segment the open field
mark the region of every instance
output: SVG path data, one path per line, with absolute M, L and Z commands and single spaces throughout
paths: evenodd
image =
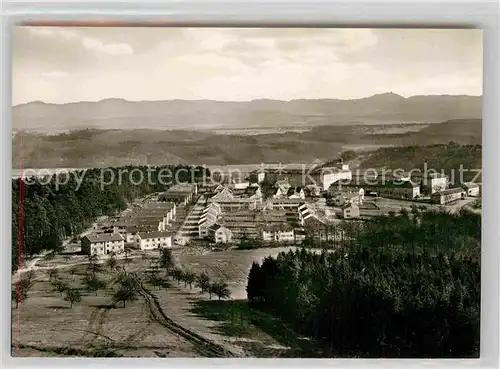
M 29 298 L 21 303 L 18 309 L 13 309 L 12 320 L 12 335 L 14 347 L 18 341 L 23 346 L 35 348 L 60 347 L 69 347 L 83 350 L 98 346 L 108 347 L 121 356 L 158 356 L 155 352 L 173 357 L 195 357 L 199 355 L 193 345 L 176 335 L 167 331 L 153 322 L 149 317 L 145 302 L 140 300 L 127 304 L 125 308 L 113 308 L 110 297 L 111 293 L 110 289 L 84 295 L 81 303 L 75 303 L 72 309 L 57 293 L 53 291 L 46 273 L 39 271 L 34 286 L 29 294 Z M 74 276 L 69 275 L 68 268 L 60 269 L 59 277 L 75 287 L 81 285 L 81 279 L 86 269 L 86 265 L 78 265 Z M 16 355 L 23 356 L 24 349 L 20 349 Z
M 246 299 L 246 284 L 249 271 L 253 261 L 261 262 L 267 256 L 275 256 L 281 252 L 296 248 L 294 247 L 280 247 L 278 248 L 265 248 L 250 250 L 235 250 L 215 252 L 198 255 L 192 255 L 188 253 L 181 253 L 178 258 L 181 264 L 187 266 L 195 271 L 206 271 L 213 279 L 221 279 L 227 282 L 232 293 L 232 299 Z
M 234 356 L 238 357 L 253 356 L 263 357 L 295 355 L 295 347 L 288 347 L 283 337 L 274 338 L 272 332 L 279 331 L 268 326 L 275 320 L 268 317 L 255 319 L 254 312 L 245 310 L 243 319 L 247 322 L 243 334 L 240 328 L 227 331 L 224 317 L 214 315 L 214 310 L 226 310 L 229 302 L 210 300 L 208 295 L 200 295 L 199 289 L 171 281 L 171 288 L 159 289 L 146 285 L 146 289 L 137 296 L 137 300 L 115 307 L 112 302 L 112 280 L 117 274 L 106 268 L 98 275 L 109 283 L 107 288 L 96 293 L 83 293 L 82 301 L 74 304 L 72 308 L 51 286 L 47 270 L 51 267 L 58 268 L 58 278 L 69 283 L 73 287 L 83 289 L 83 279 L 88 267 L 83 256 L 75 256 L 69 262 L 59 254 L 49 261 L 40 261 L 41 266 L 34 266 L 35 274 L 34 284 L 27 299 L 21 302 L 18 308 L 12 303 L 12 338 L 13 356 L 112 356 L 135 357 L 189 357 Z M 214 279 L 220 278 L 229 281 L 234 298 L 247 297 L 244 291 L 248 270 L 253 260 L 259 260 L 268 255 L 276 255 L 282 249 L 261 249 L 211 253 L 191 257 L 174 249 L 174 253 L 181 262 L 189 262 L 194 270 L 207 269 Z M 118 268 L 125 267 L 128 272 L 141 274 L 157 256 L 158 252 L 134 253 L 127 262 L 122 259 L 118 260 Z M 199 308 L 205 304 L 211 307 L 208 311 Z M 259 326 L 261 320 L 267 328 L 263 331 Z M 275 321 L 276 327 L 282 325 Z

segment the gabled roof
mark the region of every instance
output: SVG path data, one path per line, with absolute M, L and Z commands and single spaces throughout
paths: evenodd
M 162 238 L 167 237 L 171 237 L 173 233 L 169 232 L 163 232 L 154 231 L 150 232 L 140 232 L 136 235 L 142 239 Z
M 443 196 L 451 194 L 459 193 L 463 193 L 464 191 L 464 189 L 460 187 L 458 188 L 452 188 L 436 192 L 430 196 L 437 196 L 435 195 Z
M 209 231 L 215 232 L 219 230 L 220 229 L 225 229 L 231 232 L 232 231 L 228 228 L 224 226 L 217 223 L 213 225 L 208 228 Z
M 475 183 L 471 182 L 466 182 L 461 185 L 465 188 L 470 189 L 475 188 L 479 188 L 479 185 Z
M 169 195 L 175 193 L 184 193 L 188 194 L 194 192 L 196 188 L 196 184 L 182 183 L 180 184 L 176 184 L 171 186 L 165 193 L 165 194 Z
M 348 208 L 358 208 L 358 209 L 360 208 L 356 205 L 352 203 L 346 203 L 339 207 L 344 210 Z
M 116 241 L 122 241 L 124 240 L 123 236 L 117 233 L 104 233 L 100 234 L 92 233 L 85 236 L 83 237 L 88 239 L 91 243 L 105 242 Z

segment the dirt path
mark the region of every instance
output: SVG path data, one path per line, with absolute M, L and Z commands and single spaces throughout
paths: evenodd
M 159 304 L 156 296 L 150 292 L 141 284 L 140 285 L 139 294 L 144 298 L 151 317 L 154 321 L 170 330 L 172 332 L 182 337 L 197 347 L 200 351 L 202 353 L 208 357 L 234 357 L 234 354 L 221 346 L 182 326 L 176 323 L 165 315 Z
M 100 336 L 104 337 L 110 341 L 114 341 L 109 338 L 110 337 L 105 336 L 101 333 L 101 329 L 109 313 L 109 307 L 97 307 L 92 313 L 89 319 L 87 331 L 86 329 L 83 334 L 78 341 L 79 343 L 84 344 L 91 344 Z

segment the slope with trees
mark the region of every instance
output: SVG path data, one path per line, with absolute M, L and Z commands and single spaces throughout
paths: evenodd
M 315 253 L 304 250 L 280 254 L 275 258 L 267 257 L 261 264 L 253 263 L 248 278 L 247 292 L 249 304 L 255 308 L 274 313 L 297 332 L 322 342 L 327 348 L 329 356 L 346 357 L 444 358 L 479 357 L 480 301 L 480 216 L 464 210 L 460 215 L 415 210 L 413 214 L 404 213 L 397 216 L 380 217 L 364 228 L 357 229 L 354 243 L 338 246 L 334 252 Z

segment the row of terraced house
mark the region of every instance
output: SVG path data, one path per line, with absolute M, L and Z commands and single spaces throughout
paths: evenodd
M 118 254 L 123 252 L 126 244 L 141 250 L 149 250 L 172 247 L 178 211 L 188 204 L 197 193 L 197 186 L 192 184 L 182 184 L 172 186 L 166 192 L 155 195 L 155 199 L 150 199 L 139 205 L 134 205 L 132 209 L 125 212 L 120 216 L 94 225 L 93 232 L 82 238 L 81 243 L 83 252 L 90 255 L 97 255 Z

